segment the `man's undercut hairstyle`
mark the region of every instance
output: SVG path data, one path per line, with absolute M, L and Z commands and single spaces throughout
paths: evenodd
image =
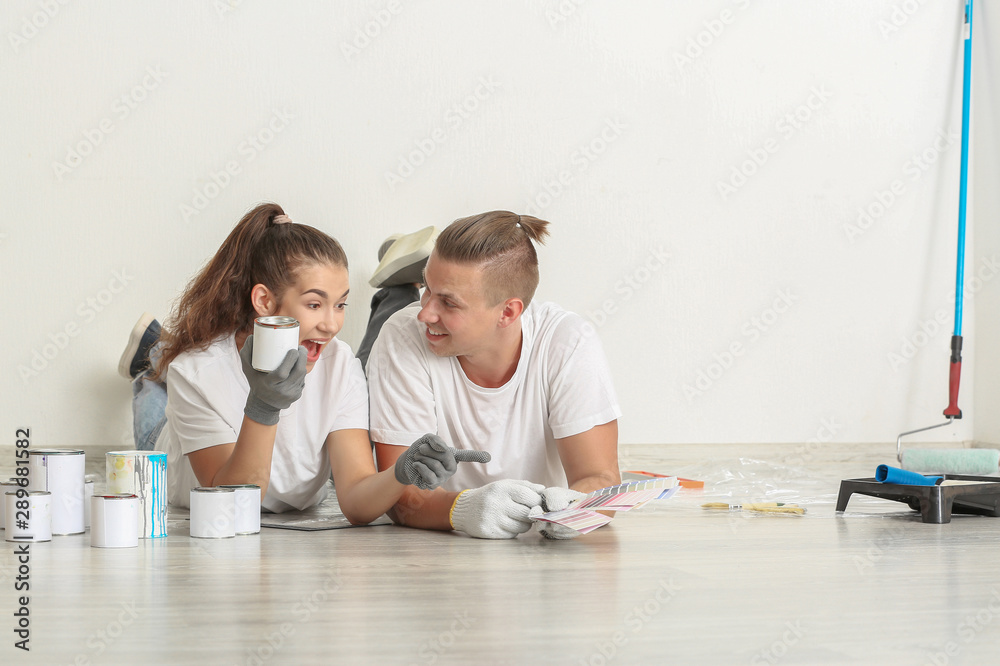
M 538 261 L 533 242 L 543 243 L 548 234 L 548 222 L 537 218 L 505 211 L 493 211 L 455 220 L 437 238 L 434 251 L 440 259 L 461 264 L 474 265 L 482 270 L 484 298 L 492 307 L 510 298 L 520 298 L 527 308 L 539 283 Z

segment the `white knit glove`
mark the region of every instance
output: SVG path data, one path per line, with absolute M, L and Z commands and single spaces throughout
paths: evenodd
M 452 528 L 477 538 L 502 539 L 513 538 L 531 528 L 532 522 L 528 517 L 530 510 L 541 506 L 544 486 L 523 480 L 499 480 L 479 488 L 466 490 L 459 494 L 452 507 L 450 517 Z
M 544 489 L 541 493 L 543 499 L 542 508 L 544 512 L 565 510 L 570 503 L 585 496 L 585 494 L 574 490 L 558 487 L 550 487 Z M 564 525 L 539 521 L 539 533 L 549 539 L 570 539 L 580 535 L 580 532 Z

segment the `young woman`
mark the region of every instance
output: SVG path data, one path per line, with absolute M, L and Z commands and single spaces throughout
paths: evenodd
M 376 473 L 368 433 L 368 395 L 363 370 L 348 346 L 335 337 L 342 327 L 349 289 L 347 258 L 337 241 L 312 227 L 293 223 L 275 203 L 258 205 L 243 217 L 214 256 L 188 286 L 162 332 L 154 357 L 155 369 L 136 378 L 138 398 L 160 391 L 155 383 L 165 381 L 167 396 L 163 425 L 154 447 L 168 453 L 169 502 L 187 507 L 191 487 L 251 483 L 261 486 L 263 508 L 277 512 L 308 507 L 323 501 L 331 469 L 342 513 L 354 524 L 364 524 L 380 516 L 398 500 L 407 484 L 434 488 L 454 473 L 458 461 L 468 459 L 431 434 L 420 438 L 407 450 L 407 461 L 391 470 Z M 266 315 L 286 315 L 299 321 L 299 345 L 274 372 L 259 372 L 251 366 L 253 320 Z M 143 409 L 136 403 L 137 424 Z

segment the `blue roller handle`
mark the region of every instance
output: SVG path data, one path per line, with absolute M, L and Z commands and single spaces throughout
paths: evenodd
M 962 418 L 962 412 L 958 404 L 961 373 L 962 325 L 964 281 L 964 262 L 966 239 L 966 216 L 968 164 L 969 121 L 970 107 L 973 0 L 966 0 L 964 30 L 965 30 L 964 43 L 963 104 L 958 236 L 956 274 L 954 328 L 951 343 L 951 353 L 949 375 L 949 402 L 943 414 L 950 419 Z
M 875 476 L 875 480 L 879 482 L 894 484 L 911 485 L 926 485 L 928 486 L 939 485 L 943 482 L 943 476 L 927 476 L 914 472 L 884 465 L 879 465 L 876 470 Z
M 956 279 L 956 304 L 953 336 L 961 336 L 962 324 L 965 240 L 966 234 L 966 210 L 968 167 L 969 124 L 970 108 L 972 37 L 973 0 L 966 0 L 965 14 L 964 61 L 963 88 L 963 109 L 961 147 L 961 160 L 959 206 L 958 245 Z

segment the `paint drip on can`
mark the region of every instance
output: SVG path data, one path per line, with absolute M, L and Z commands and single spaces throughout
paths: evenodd
M 167 454 L 162 451 L 115 451 L 106 453 L 107 494 L 135 494 L 139 501 L 139 514 L 137 520 L 139 538 L 158 538 L 167 536 Z

